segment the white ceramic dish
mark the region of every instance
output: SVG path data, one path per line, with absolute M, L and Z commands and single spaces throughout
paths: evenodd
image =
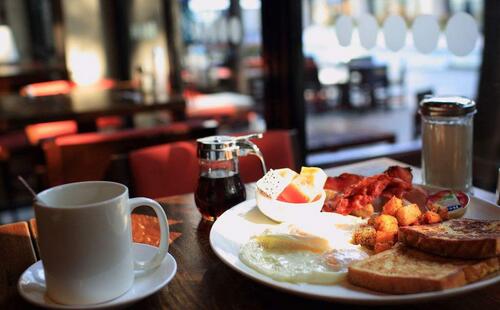
M 126 293 L 112 300 L 102 303 L 90 305 L 65 305 L 56 303 L 47 297 L 45 293 L 46 289 L 42 261 L 38 261 L 27 269 L 21 276 L 18 283 L 18 289 L 21 296 L 31 303 L 42 307 L 56 309 L 100 309 L 122 307 L 129 305 L 154 293 L 171 281 L 175 274 L 177 269 L 177 265 L 175 259 L 168 253 L 160 266 L 142 275 L 135 277 L 133 285 Z M 141 260 L 146 260 L 151 258 L 154 254 L 158 252 L 158 248 L 144 244 L 134 243 L 134 256 Z
M 273 220 L 277 222 L 294 221 L 314 213 L 319 213 L 323 206 L 326 195 L 324 191 L 319 199 L 309 203 L 290 203 L 271 199 L 263 194 L 256 188 L 256 202 L 257 206 L 261 212 Z
M 256 200 L 247 200 L 227 211 L 219 217 L 212 227 L 210 234 L 210 244 L 216 255 L 226 264 L 238 272 L 256 281 L 271 287 L 291 293 L 312 298 L 355 304 L 391 304 L 419 302 L 462 294 L 500 282 L 500 273 L 490 276 L 478 282 L 467 285 L 463 287 L 441 291 L 403 295 L 390 295 L 376 292 L 354 286 L 350 284 L 345 280 L 335 285 L 317 285 L 302 283 L 291 283 L 277 281 L 250 268 L 240 261 L 238 256 L 240 247 L 250 239 L 250 237 L 260 233 L 264 230 L 278 224 L 272 221 L 262 214 L 256 206 Z M 479 219 L 495 219 L 500 220 L 500 207 L 494 205 L 471 196 L 471 202 L 464 217 Z

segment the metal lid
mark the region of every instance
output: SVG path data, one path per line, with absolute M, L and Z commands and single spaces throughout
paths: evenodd
M 470 99 L 464 97 L 456 96 L 430 96 L 424 98 L 420 103 L 420 114 L 426 116 L 448 116 L 452 117 L 457 116 L 464 116 L 476 113 L 476 105 L 474 101 Z
M 226 160 L 231 159 L 237 155 L 237 151 L 239 147 L 235 138 L 230 136 L 212 136 L 208 137 L 197 139 L 197 150 L 199 159 L 218 160 Z

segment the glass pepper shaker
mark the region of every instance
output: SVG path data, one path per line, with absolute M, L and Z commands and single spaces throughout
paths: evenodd
M 472 152 L 473 142 L 473 117 L 476 112 L 476 106 L 475 102 L 467 98 L 455 96 L 436 96 L 424 98 L 420 103 L 420 113 L 422 117 L 422 177 L 424 184 L 469 192 L 472 188 L 472 170 L 473 156 Z

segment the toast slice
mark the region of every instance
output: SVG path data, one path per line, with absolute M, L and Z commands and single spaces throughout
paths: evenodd
M 454 219 L 437 224 L 400 227 L 398 235 L 399 241 L 407 245 L 429 253 L 452 258 L 478 259 L 492 257 L 500 255 L 500 221 L 496 220 Z
M 392 294 L 408 294 L 442 290 L 462 286 L 480 279 L 499 270 L 500 266 L 499 257 L 480 260 L 459 260 L 446 258 L 429 254 L 410 248 L 399 243 L 391 249 L 377 254 L 367 259 L 353 263 L 349 266 L 347 278 L 352 284 L 372 290 Z

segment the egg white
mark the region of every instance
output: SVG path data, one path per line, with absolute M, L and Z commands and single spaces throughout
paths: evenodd
M 306 283 L 327 285 L 338 283 L 347 275 L 347 268 L 350 263 L 367 258 L 368 254 L 359 246 L 351 244 L 352 230 L 361 223 L 356 219 L 329 217 L 322 217 L 300 223 L 285 223 L 267 230 L 251 239 L 240 248 L 239 257 L 242 262 L 255 270 L 276 280 L 297 283 Z

